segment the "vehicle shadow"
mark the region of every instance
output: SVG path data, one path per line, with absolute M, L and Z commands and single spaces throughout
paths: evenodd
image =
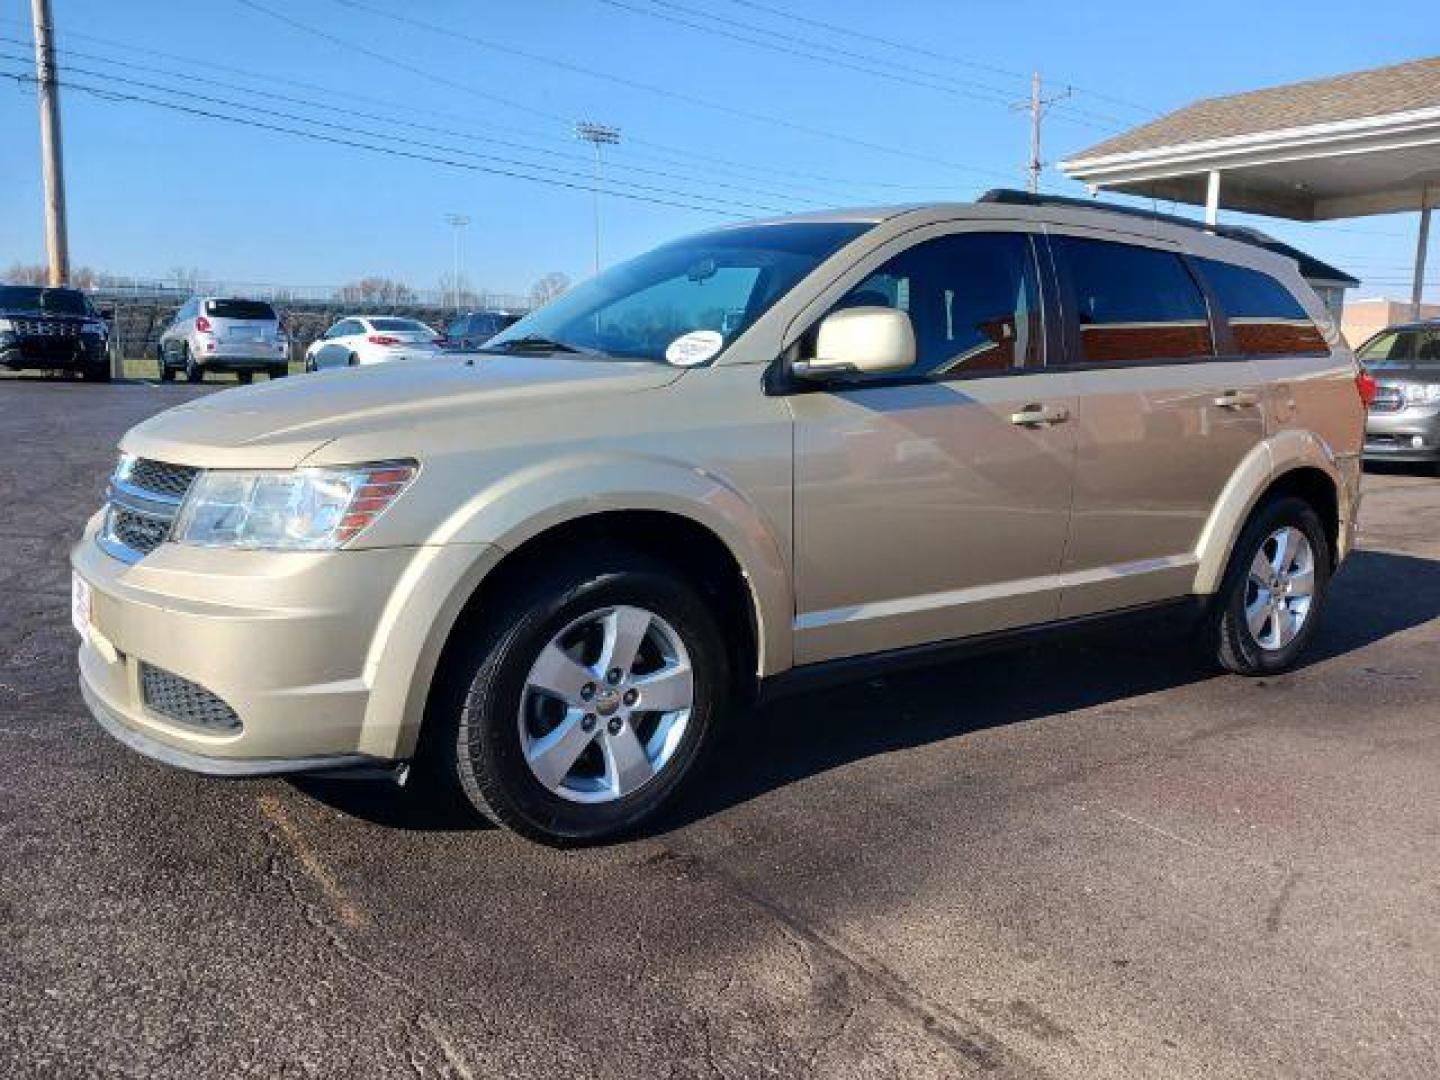
M 646 830 L 646 835 L 659 835 L 691 824 L 777 789 L 872 756 L 913 749 L 972 732 L 1055 716 L 1223 676 L 1197 663 L 1188 625 L 1177 623 L 1092 631 L 1071 641 L 985 654 L 970 659 L 798 695 L 736 715 L 714 745 L 704 769 L 677 804 Z M 1360 550 L 1354 553 L 1333 585 L 1321 632 L 1306 661 L 1311 664 L 1346 654 L 1440 617 L 1440 561 L 1393 553 Z M 339 811 L 385 827 L 426 832 L 484 828 L 468 810 L 386 783 L 296 778 L 297 789 Z

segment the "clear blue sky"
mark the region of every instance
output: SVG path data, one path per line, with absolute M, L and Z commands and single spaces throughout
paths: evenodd
M 330 0 L 253 0 L 342 41 L 328 40 L 235 0 L 52 0 L 66 78 L 99 87 L 481 166 L 522 171 L 588 183 L 588 148 L 571 138 L 570 121 L 589 117 L 623 129 L 606 169 L 613 184 L 656 199 L 716 206 L 714 212 L 605 197 L 603 209 L 606 261 L 717 221 L 810 207 L 969 197 L 995 184 L 1022 185 L 1028 122 L 1004 103 L 1027 94 L 1026 71 L 1081 89 L 1047 120 L 1045 157 L 1056 161 L 1119 128 L 1204 97 L 1401 61 L 1440 51 L 1434 0 L 1365 5 L 1214 0 L 1199 7 L 1148 2 L 974 4 L 939 0 L 531 0 L 516 2 L 359 0 L 363 4 L 452 30 L 442 35 Z M 468 214 L 465 271 L 474 286 L 521 292 L 547 270 L 584 277 L 592 260 L 590 193 L 358 150 L 69 90 L 63 100 L 73 261 L 107 271 L 158 277 L 181 265 L 231 280 L 326 286 L 377 273 L 433 289 L 452 261 L 447 211 Z M 37 124 L 32 90 L 0 80 L 0 265 L 42 259 Z M 1326 226 L 1262 225 L 1366 279 L 1360 294 L 1407 295 L 1416 219 L 1410 214 Z M 29 0 L 0 0 L 0 36 L 29 43 Z M 908 57 L 873 40 L 836 35 L 766 8 L 925 48 Z M 1048 171 L 1046 188 L 1078 195 L 1084 189 Z M 367 120 L 315 108 L 314 102 L 377 115 Z M 265 114 L 278 112 L 327 121 L 334 129 Z M 0 44 L 0 54 L 26 57 L 27 45 Z M 820 47 L 829 62 L 793 54 Z M 881 68 L 888 78 L 841 65 Z

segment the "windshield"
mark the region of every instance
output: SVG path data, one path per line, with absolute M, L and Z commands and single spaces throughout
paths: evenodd
M 1367 367 L 1378 369 L 1417 366 L 1440 366 L 1440 327 L 1430 329 L 1414 329 L 1382 332 L 1363 345 L 1358 355 Z
M 77 316 L 87 316 L 93 313 L 83 293 L 77 290 L 61 288 L 47 288 L 36 286 L 0 286 L 0 309 Z
M 709 361 L 828 256 L 869 228 L 868 223 L 796 223 L 740 227 L 703 234 L 669 244 L 605 271 L 514 324 L 484 345 L 485 352 L 524 350 L 582 352 L 609 358 L 666 361 L 688 366 Z

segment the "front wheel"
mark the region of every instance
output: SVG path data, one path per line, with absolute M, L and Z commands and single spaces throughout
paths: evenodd
M 1330 545 L 1323 524 L 1309 503 L 1294 497 L 1283 497 L 1259 506 L 1240 536 L 1207 624 L 1207 649 L 1225 670 L 1252 676 L 1282 673 L 1293 668 L 1315 635 L 1333 569 Z
M 200 383 L 204 376 L 204 370 L 195 360 L 187 347 L 182 353 L 184 370 L 188 382 L 194 384 Z
M 499 609 L 467 653 L 455 659 L 455 691 L 427 721 L 443 779 L 457 785 L 476 811 L 533 839 L 555 845 L 595 842 L 628 833 L 655 815 L 671 798 L 698 759 L 709 732 L 724 709 L 730 684 L 727 654 L 719 627 L 699 594 L 672 569 L 642 556 L 597 547 L 541 572 Z

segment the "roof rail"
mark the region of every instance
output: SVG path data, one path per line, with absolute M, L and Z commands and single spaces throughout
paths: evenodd
M 1227 225 L 1210 225 L 1195 219 L 1168 213 L 1074 197 L 1033 193 L 1014 189 L 996 188 L 985 192 L 976 202 L 1039 207 L 1057 206 L 1109 213 L 1145 220 L 1155 221 L 1204 232 L 1245 243 L 1288 257 L 1298 263 L 1302 276 L 1308 280 L 1337 284 L 1352 288 L 1360 284 L 1358 279 L 1294 247 L 1251 227 Z

